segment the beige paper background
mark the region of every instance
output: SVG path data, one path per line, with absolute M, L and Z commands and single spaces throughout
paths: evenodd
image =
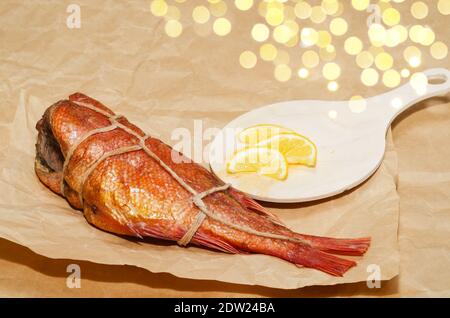
M 384 278 L 390 278 L 397 273 L 396 239 L 397 235 L 398 195 L 394 185 L 397 179 L 401 210 L 399 235 L 402 275 L 384 285 L 381 290 L 368 290 L 364 283 L 288 291 L 241 285 L 250 283 L 275 287 L 291 288 L 311 284 L 335 284 L 325 275 L 308 270 L 298 270 L 283 262 L 275 261 L 281 271 L 267 274 L 267 268 L 254 268 L 258 264 L 272 263 L 273 259 L 263 256 L 228 256 L 196 249 L 194 265 L 188 267 L 184 261 L 194 257 L 191 251 L 172 246 L 143 244 L 164 256 L 180 252 L 183 258 L 178 264 L 162 256 L 158 269 L 178 274 L 187 272 L 191 278 L 206 273 L 198 271 L 198 264 L 226 266 L 228 270 L 220 275 L 212 272 L 210 277 L 241 284 L 228 284 L 212 281 L 196 281 L 180 279 L 168 274 L 154 274 L 131 266 L 108 266 L 79 261 L 79 259 L 98 260 L 100 253 L 110 263 L 129 263 L 129 257 L 117 252 L 116 247 L 141 253 L 135 244 L 93 229 L 61 200 L 36 183 L 30 182 L 34 176 L 28 164 L 32 157 L 34 140 L 30 138 L 34 123 L 47 105 L 77 90 L 90 94 L 137 122 L 149 133 L 160 133 L 163 140 L 170 141 L 170 129 L 181 126 L 191 128 L 193 119 L 204 119 L 206 127 L 219 127 L 243 111 L 278 100 L 308 98 L 344 99 L 357 93 L 367 96 L 382 92 L 382 86 L 367 90 L 355 80 L 357 73 L 343 72 L 339 93 L 325 95 L 319 74 L 313 74 L 311 81 L 280 84 L 272 79 L 270 68 L 266 65 L 251 71 L 243 71 L 232 57 L 252 44 L 238 28 L 245 28 L 245 20 L 239 20 L 232 35 L 224 40 L 214 37 L 200 38 L 187 28 L 186 35 L 175 41 L 164 36 L 161 21 L 152 17 L 142 2 L 117 3 L 97 1 L 82 3 L 83 25 L 80 30 L 65 29 L 65 8 L 69 2 L 36 4 L 4 1 L 1 6 L 2 43 L 1 52 L 1 140 L 11 140 L 12 135 L 19 142 L 3 143 L 0 158 L 2 189 L 1 204 L 1 236 L 15 242 L 23 243 L 36 252 L 59 258 L 73 258 L 78 260 L 50 260 L 6 240 L 0 240 L 0 291 L 2 295 L 78 295 L 189 296 L 250 295 L 277 296 L 375 294 L 430 295 L 448 295 L 449 281 L 429 274 L 445 267 L 447 226 L 445 213 L 448 209 L 448 162 L 444 160 L 446 148 L 442 143 L 448 135 L 448 105 L 441 105 L 441 113 L 435 113 L 438 106 L 407 115 L 396 125 L 403 148 L 396 144 L 395 152 L 391 142 L 384 163 L 374 177 L 360 187 L 340 198 L 309 204 L 272 207 L 294 228 L 325 235 L 362 235 L 369 233 L 375 237 L 373 247 L 357 268 L 340 282 L 365 280 L 365 264 L 376 263 L 382 265 Z M 83 286 L 81 290 L 69 290 L 65 285 L 66 265 L 74 262 L 82 266 Z M 431 112 L 410 129 L 401 125 L 420 113 Z M 91 243 L 106 241 L 115 248 L 103 251 Z M 146 257 L 133 256 L 133 264 L 148 267 Z M 70 237 L 67 228 L 82 230 L 82 238 Z M 79 257 L 80 243 L 89 238 L 96 238 L 83 248 L 83 257 Z M 432 261 L 432 271 L 427 271 L 430 256 L 443 261 Z M 24 221 L 27 226 L 27 231 L 15 231 Z M 420 156 L 422 149 L 428 149 L 426 159 Z M 405 159 L 397 170 L 397 157 Z M 422 138 L 421 148 L 417 147 L 418 138 L 413 132 Z M 435 19 L 436 30 L 440 30 L 440 19 Z M 217 264 L 211 264 L 211 258 L 217 259 Z M 442 151 L 434 150 L 438 143 Z M 13 214 L 26 211 L 19 216 Z

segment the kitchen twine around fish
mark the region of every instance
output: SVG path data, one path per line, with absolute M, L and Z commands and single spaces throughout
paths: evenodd
M 130 146 L 122 147 L 116 149 L 105 153 L 92 164 L 82 176 L 81 181 L 82 179 L 79 195 L 80 204 L 85 204 L 82 195 L 85 183 L 91 174 L 100 163 L 110 157 L 126 153 L 142 150 L 161 165 L 180 185 L 193 195 L 192 200 L 200 211 L 191 225 L 182 238 L 176 242 L 181 246 L 185 246 L 189 244 L 206 217 L 210 218 L 225 225 L 240 231 L 259 236 L 275 239 L 290 241 L 303 244 L 310 245 L 307 241 L 298 238 L 267 232 L 263 232 L 244 226 L 230 222 L 215 214 L 210 211 L 203 201 L 203 198 L 216 192 L 227 190 L 231 184 L 226 184 L 212 188 L 203 192 L 197 192 L 190 186 L 173 170 L 145 145 L 145 141 L 152 136 L 147 135 L 141 136 L 131 129 L 117 121 L 125 116 L 120 115 L 113 115 L 99 108 L 92 104 L 78 101 L 70 101 L 75 104 L 84 107 L 101 114 L 109 119 L 111 125 L 92 130 L 80 136 L 69 149 L 66 156 L 63 167 L 61 185 L 61 190 L 64 196 L 65 171 L 75 151 L 83 141 L 94 135 L 111 131 L 120 128 L 138 139 L 139 144 Z M 140 237 L 139 233 L 135 234 Z

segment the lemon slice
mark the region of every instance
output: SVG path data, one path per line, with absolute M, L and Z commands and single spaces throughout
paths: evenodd
M 271 138 L 264 140 L 257 144 L 258 147 L 263 147 L 271 149 L 276 149 L 282 154 L 283 154 L 289 164 L 298 164 L 305 165 L 310 167 L 314 167 L 316 165 L 317 151 L 315 144 L 310 140 L 306 137 L 303 136 L 296 133 L 282 133 L 271 137 Z
M 244 149 L 236 153 L 227 164 L 227 173 L 252 172 L 257 172 L 258 174 L 274 178 L 280 180 L 285 180 L 288 174 L 287 162 L 284 156 L 275 148 L 257 148 L 253 147 Z
M 255 145 L 264 140 L 281 133 L 289 133 L 287 132 L 293 133 L 293 131 L 289 129 L 282 126 L 270 124 L 260 124 L 258 125 L 250 126 L 242 131 L 239 135 L 239 141 L 246 144 L 251 145 Z

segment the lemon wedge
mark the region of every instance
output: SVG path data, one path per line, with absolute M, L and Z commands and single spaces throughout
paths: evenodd
M 288 164 L 284 156 L 275 148 L 260 148 L 253 147 L 249 148 L 246 148 L 236 153 L 227 164 L 227 173 L 252 172 L 256 172 L 261 175 L 271 177 L 278 180 L 285 180 L 288 174 Z
M 263 148 L 275 149 L 279 151 L 286 159 L 289 164 L 296 164 L 305 165 L 310 167 L 314 167 L 316 165 L 317 151 L 315 144 L 310 140 L 306 137 L 295 133 L 281 133 L 270 138 L 262 141 L 257 144 L 258 147 Z
M 271 124 L 260 124 L 258 125 L 250 126 L 242 131 L 239 135 L 239 141 L 248 145 L 255 145 L 262 141 L 270 138 L 281 133 L 293 133 L 293 131 L 289 129 L 282 126 Z

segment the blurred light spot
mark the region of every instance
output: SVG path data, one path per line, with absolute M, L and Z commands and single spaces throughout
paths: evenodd
M 168 9 L 168 7 L 167 3 L 163 0 L 153 0 L 150 5 L 151 13 L 155 16 L 163 16 L 167 13 Z
M 437 6 L 440 13 L 444 15 L 449 15 L 450 13 L 450 0 L 439 0 Z
M 331 20 L 329 28 L 330 28 L 331 33 L 337 36 L 340 36 L 346 33 L 348 29 L 348 25 L 345 19 L 341 18 L 333 18 L 335 19 Z
M 321 5 L 323 11 L 328 15 L 332 15 L 337 13 L 339 9 L 339 4 L 337 0 L 322 0 Z
M 320 48 L 319 52 L 319 56 L 325 61 L 329 61 L 333 60 L 336 56 L 336 50 L 335 48 L 331 43 L 324 48 Z
M 352 6 L 357 10 L 361 11 L 366 10 L 369 5 L 370 1 L 368 0 L 352 0 Z
M 269 36 L 270 31 L 268 27 L 264 24 L 260 23 L 258 23 L 254 25 L 251 32 L 253 39 L 259 42 L 263 42 L 267 40 Z
M 430 54 L 436 59 L 443 59 L 447 56 L 448 52 L 448 49 L 446 45 L 442 42 L 438 41 L 439 42 L 435 42 L 430 48 Z
M 168 9 L 166 15 L 163 17 L 167 20 L 179 20 L 181 15 L 180 10 L 175 6 L 168 6 Z
M 389 26 L 393 26 L 399 23 L 401 18 L 400 12 L 393 8 L 389 8 L 383 11 L 382 18 L 384 23 Z
M 373 63 L 374 62 L 374 58 L 372 54 L 368 51 L 362 51 L 357 55 L 356 60 L 357 65 L 361 68 L 366 68 L 370 67 Z
M 426 92 L 427 84 L 428 84 L 428 80 L 425 74 L 421 72 L 417 72 L 419 73 L 415 73 L 411 76 L 410 81 L 411 86 L 413 87 L 417 94 L 422 95 Z
M 330 110 L 328 113 L 328 117 L 332 119 L 336 119 L 338 114 L 336 110 Z
M 298 76 L 301 78 L 307 78 L 309 76 L 309 72 L 308 69 L 304 68 L 300 68 L 298 71 Z
M 277 54 L 277 48 L 273 45 L 269 43 L 265 43 L 267 44 L 263 44 L 260 48 L 260 58 L 266 61 L 272 61 L 276 58 Z
M 245 11 L 250 9 L 253 5 L 253 0 L 235 0 L 235 6 L 240 10 Z
M 322 71 L 323 76 L 328 80 L 332 81 L 333 80 L 337 79 L 340 75 L 341 74 L 341 70 L 338 64 L 334 63 L 330 62 L 332 63 L 327 63 L 323 66 Z
M 391 106 L 396 109 L 400 109 L 402 106 L 402 102 L 401 98 L 397 98 L 399 97 L 395 98 L 391 101 Z
M 321 48 L 325 48 L 326 47 L 331 43 L 332 39 L 332 38 L 329 32 L 325 31 L 319 31 L 318 34 L 317 46 Z
M 391 69 L 384 72 L 382 80 L 384 85 L 387 87 L 391 88 L 395 87 L 399 85 L 401 81 L 401 79 L 400 74 L 395 70 Z
M 410 71 L 408 69 L 404 68 L 405 69 L 402 69 L 400 73 L 403 78 L 406 78 L 410 76 Z
M 328 83 L 327 88 L 330 91 L 337 91 L 339 87 L 338 83 L 336 81 L 332 81 Z
M 318 35 L 317 31 L 311 28 L 303 28 L 301 32 L 301 39 L 302 43 L 306 46 L 311 46 L 317 43 L 318 39 Z
M 175 38 L 181 35 L 183 28 L 180 22 L 176 20 L 170 20 L 166 22 L 165 27 L 165 31 L 168 36 Z
M 347 53 L 351 55 L 357 55 L 362 49 L 362 43 L 360 39 L 354 36 L 347 38 L 344 44 L 344 48 Z
M 282 23 L 284 19 L 284 14 L 282 8 L 272 7 L 274 8 L 268 8 L 265 17 L 268 24 L 272 26 L 276 26 Z
M 372 23 L 374 24 L 371 24 L 368 31 L 369 39 L 373 46 L 379 47 L 384 45 L 386 38 L 386 29 L 381 25 L 376 23 Z
M 281 43 L 286 43 L 291 37 L 291 31 L 289 27 L 283 24 L 276 26 L 273 31 L 273 37 L 276 42 Z
M 375 64 L 378 69 L 383 71 L 387 70 L 391 68 L 393 64 L 393 58 L 390 54 L 385 52 L 380 52 L 375 58 Z
M 368 69 L 364 69 L 361 74 L 361 80 L 364 85 L 369 86 L 373 86 L 377 84 L 379 79 L 379 75 L 377 71 L 375 69 L 371 68 L 366 68 Z
M 321 6 L 314 6 L 312 9 L 311 14 L 311 18 L 310 16 L 311 21 L 318 24 L 323 22 L 326 18 L 326 15 Z
M 203 24 L 209 21 L 210 17 L 210 13 L 208 9 L 204 6 L 198 6 L 194 8 L 192 14 L 193 19 L 196 23 Z
M 311 11 L 312 11 L 311 7 L 308 2 L 303 1 L 299 1 L 295 6 L 294 11 L 296 16 L 301 19 L 308 19 L 311 15 Z
M 309 68 L 313 68 L 319 65 L 319 60 L 320 62 L 319 56 L 316 52 L 309 50 L 310 51 L 305 51 L 302 56 L 302 60 L 303 64 L 304 65 Z
M 222 1 L 218 1 L 210 3 L 209 7 L 211 14 L 216 17 L 220 17 L 224 16 L 227 12 L 227 8 L 228 10 L 226 3 Z
M 289 80 L 291 78 L 292 72 L 289 66 L 284 64 L 280 64 L 275 67 L 274 74 L 275 79 L 281 82 L 285 82 Z
M 428 7 L 425 3 L 421 1 L 417 1 L 412 4 L 410 10 L 412 15 L 417 19 L 424 19 L 428 14 Z
M 348 103 L 348 105 L 350 109 L 351 112 L 356 113 L 361 113 L 365 111 L 367 106 L 367 102 L 366 101 L 362 96 L 357 95 L 352 97 L 351 97 Z
M 413 46 L 409 46 L 404 50 L 403 55 L 404 59 L 406 60 L 411 67 L 418 67 L 421 63 L 421 52 L 417 47 Z
M 213 26 L 214 33 L 215 33 L 220 36 L 224 36 L 230 33 L 231 29 L 231 24 L 229 20 L 225 18 L 219 18 L 215 20 Z
M 257 58 L 255 54 L 253 52 L 249 51 L 245 51 L 241 53 L 239 59 L 240 63 L 243 68 L 249 69 L 253 68 L 256 64 L 257 62 Z

